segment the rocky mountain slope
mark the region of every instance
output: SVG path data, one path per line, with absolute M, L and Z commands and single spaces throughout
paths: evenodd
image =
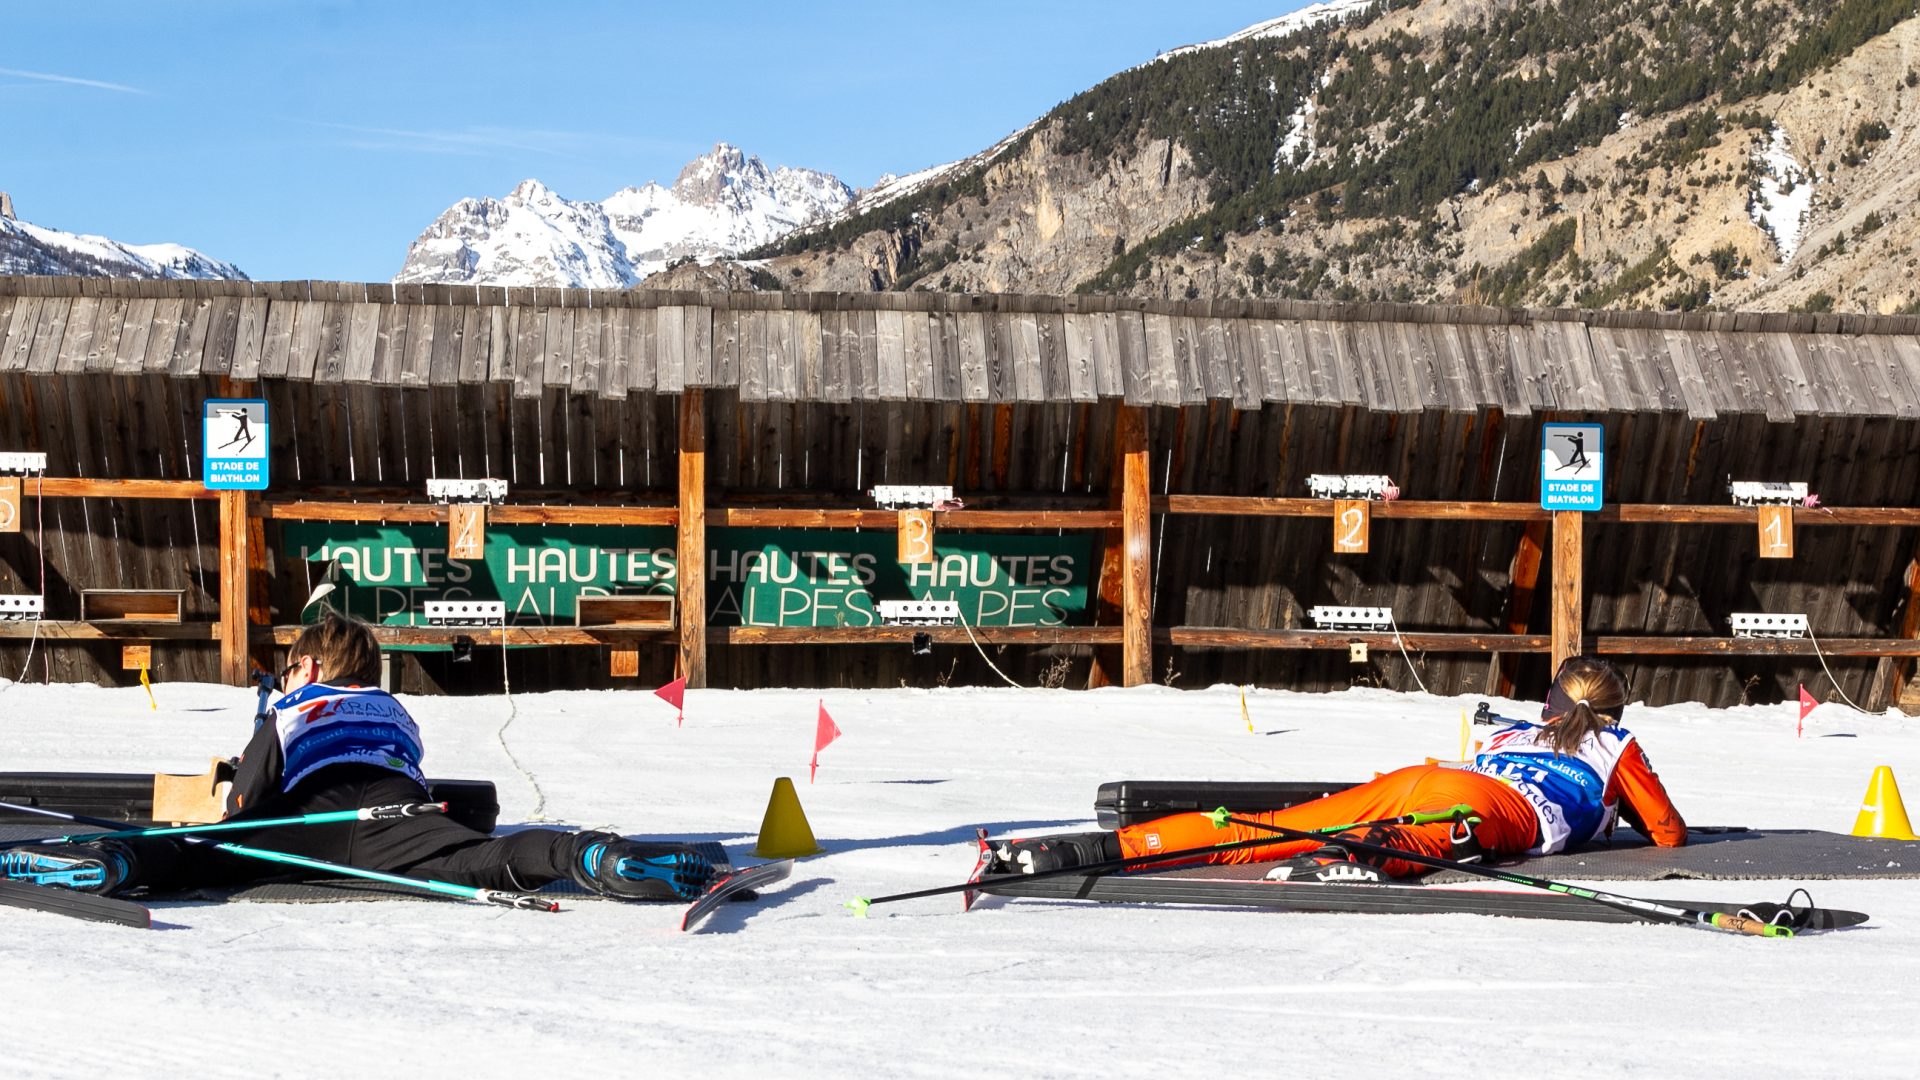
M 735 276 L 790 288 L 1119 293 L 1155 297 L 1259 297 L 1633 307 L 1920 311 L 1920 2 L 1909 0 L 1338 0 L 1219 41 L 1175 50 L 1090 88 L 976 157 L 877 186 L 836 219 L 752 251 Z
M 247 278 L 238 267 L 176 244 L 127 245 L 100 236 L 77 234 L 34 225 L 16 218 L 11 197 L 0 191 L 0 275 L 71 275 L 139 278 Z
M 685 167 L 670 189 L 654 183 L 622 189 L 600 202 L 565 200 L 536 180 L 526 180 L 504 198 L 464 199 L 446 211 L 415 240 L 395 281 L 616 288 L 631 286 L 674 263 L 731 254 L 778 239 L 798 227 L 823 220 L 851 205 L 853 189 L 826 173 L 792 168 L 769 169 L 761 160 L 723 142 Z

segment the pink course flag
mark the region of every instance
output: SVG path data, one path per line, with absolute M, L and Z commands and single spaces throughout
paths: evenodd
M 687 679 L 683 676 L 657 689 L 653 694 L 675 707 L 677 713 L 676 726 L 682 726 L 684 721 L 683 703 Z
M 1804 720 L 1819 703 L 1809 693 L 1802 683 L 1799 687 L 1799 716 L 1796 727 L 1796 733 L 1797 737 L 1803 734 Z
M 826 710 L 823 699 L 819 703 L 814 752 L 810 765 L 810 784 L 814 782 L 818 766 L 818 754 L 839 737 L 842 733 Z

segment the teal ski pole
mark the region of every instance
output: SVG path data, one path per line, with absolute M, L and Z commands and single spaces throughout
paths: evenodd
M 271 827 L 300 826 L 344 822 L 388 820 L 448 812 L 449 806 L 444 802 L 434 803 L 397 804 L 286 817 L 251 820 L 247 819 L 178 826 L 131 829 L 50 837 L 10 843 L 82 843 L 96 840 L 198 835 L 207 833 L 250 830 Z M 0 809 L 25 809 L 1 801 Z
M 536 896 L 460 885 L 369 870 L 338 863 L 229 843 L 219 843 L 209 838 L 186 836 L 188 843 L 211 845 L 216 849 L 245 857 L 407 887 L 520 910 L 555 912 L 561 910 L 557 903 Z M 8 809 L 90 825 L 117 829 L 120 824 L 106 819 L 16 804 L 0 804 Z

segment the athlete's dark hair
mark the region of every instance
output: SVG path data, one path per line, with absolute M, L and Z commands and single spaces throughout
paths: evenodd
M 306 626 L 290 644 L 287 655 L 290 662 L 309 655 L 319 664 L 321 680 L 335 685 L 373 685 L 379 682 L 381 649 L 370 627 L 361 621 L 327 607 L 317 622 Z
M 1557 754 L 1571 754 L 1589 737 L 1618 724 L 1627 699 L 1626 684 L 1612 664 L 1596 657 L 1574 656 L 1563 663 L 1548 694 L 1543 710 L 1548 743 Z

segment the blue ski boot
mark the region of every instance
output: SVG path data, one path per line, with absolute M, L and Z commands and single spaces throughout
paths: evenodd
M 102 894 L 110 893 L 131 875 L 132 861 L 128 852 L 118 844 L 97 843 L 85 845 L 29 845 L 0 849 L 0 877 L 41 886 L 51 886 Z
M 690 850 L 651 851 L 610 833 L 585 833 L 577 837 L 574 880 L 599 894 L 625 899 L 698 899 L 715 877 L 715 869 L 705 858 Z

